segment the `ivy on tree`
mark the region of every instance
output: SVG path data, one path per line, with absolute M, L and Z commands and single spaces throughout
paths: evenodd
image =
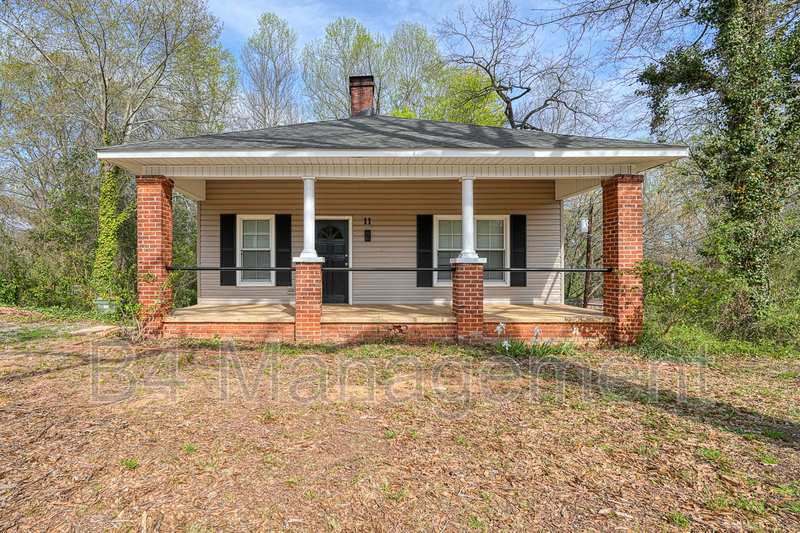
M 767 315 L 772 303 L 770 279 L 772 269 L 780 256 L 794 249 L 800 239 L 796 224 L 789 222 L 785 207 L 798 193 L 800 113 L 800 34 L 794 4 L 785 1 L 763 0 L 705 0 L 688 13 L 705 30 L 695 44 L 674 49 L 659 62 L 648 67 L 640 75 L 652 114 L 651 130 L 662 138 L 676 97 L 699 96 L 706 102 L 702 110 L 707 116 L 707 125 L 703 138 L 693 153 L 718 212 L 710 224 L 710 236 L 705 251 L 726 266 L 732 275 L 743 281 L 749 306 L 744 321 L 757 321 Z

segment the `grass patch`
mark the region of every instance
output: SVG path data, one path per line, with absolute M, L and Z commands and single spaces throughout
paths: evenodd
M 674 525 L 682 529 L 687 529 L 691 524 L 689 519 L 679 510 L 674 510 L 667 513 L 667 520 Z
M 779 464 L 778 459 L 761 449 L 757 449 L 754 453 L 755 458 L 761 462 L 767 464 L 775 465 Z
M 188 454 L 194 453 L 198 448 L 198 446 L 193 444 L 188 444 L 188 443 L 183 446 L 183 451 Z
M 746 512 L 760 516 L 767 516 L 766 507 L 763 502 L 751 500 L 743 496 L 738 496 L 731 502 L 731 506 Z
M 701 366 L 716 366 L 707 346 L 702 340 L 687 334 L 682 328 L 675 327 L 668 336 L 659 336 L 649 329 L 639 337 L 637 344 L 631 349 L 642 357 L 648 359 L 683 364 L 689 364 Z M 708 336 L 707 331 L 696 328 L 704 336 Z
M 774 439 L 779 440 L 788 440 L 788 436 L 784 433 L 780 431 L 771 429 L 768 429 L 761 432 L 763 436 Z
M 121 466 L 127 468 L 131 470 L 135 470 L 140 464 L 140 459 L 136 457 L 131 458 L 126 458 L 120 459 L 119 464 Z
M 470 514 L 466 520 L 468 526 L 473 529 L 480 531 L 486 531 L 486 526 L 485 522 L 481 520 L 478 516 L 474 514 Z
M 405 483 L 399 490 L 393 491 L 389 487 L 388 483 L 383 483 L 381 487 L 385 494 L 387 499 L 394 502 L 401 502 L 407 499 L 409 494 L 408 489 Z
M 23 342 L 58 336 L 59 334 L 56 330 L 48 328 L 26 328 L 15 332 L 16 339 Z

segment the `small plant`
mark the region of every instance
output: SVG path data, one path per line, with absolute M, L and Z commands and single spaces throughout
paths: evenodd
M 682 529 L 687 529 L 690 525 L 690 521 L 681 511 L 676 509 L 667 513 L 667 517 L 668 521 Z
M 457 435 L 455 438 L 455 442 L 459 445 L 464 447 L 468 447 L 469 445 L 468 441 L 461 435 Z
M 274 411 L 267 409 L 264 414 L 263 421 L 266 425 L 277 420 L 281 417 L 281 413 L 278 411 Z
M 571 341 L 564 344 L 555 344 L 552 338 L 546 341 L 540 340 L 541 330 L 537 325 L 534 330 L 534 338 L 531 342 L 530 347 L 524 340 L 510 339 L 503 339 L 506 329 L 505 323 L 499 323 L 495 330 L 498 335 L 497 344 L 497 351 L 511 357 L 532 357 L 541 358 L 553 355 L 569 355 L 575 352 L 575 342 Z M 578 328 L 574 328 L 573 333 L 576 339 L 579 332 Z
M 137 468 L 140 464 L 140 458 L 124 458 L 119 461 L 119 465 L 127 468 L 133 470 Z
M 286 482 L 288 487 L 293 488 L 298 486 L 300 482 L 300 478 L 291 478 Z
M 469 527 L 476 530 L 482 531 L 486 531 L 486 526 L 485 522 L 481 520 L 478 516 L 474 514 L 470 514 L 467 518 L 466 522 Z
M 343 530 L 343 526 L 342 525 L 339 521 L 334 518 L 327 518 L 326 523 L 327 527 L 333 531 L 338 532 Z
M 392 439 L 396 438 L 397 434 L 395 430 L 389 429 L 388 428 L 385 432 L 385 435 L 386 439 Z
M 763 502 L 750 500 L 743 496 L 740 496 L 732 501 L 732 506 L 741 510 L 747 512 L 761 516 L 766 516 L 766 508 Z
M 184 445 L 183 450 L 185 453 L 189 454 L 193 453 L 198 450 L 198 446 L 196 445 L 188 443 Z
M 389 486 L 390 480 L 388 482 L 381 485 L 381 488 L 384 492 L 387 498 L 391 501 L 397 502 L 401 502 L 405 500 L 408 496 L 408 491 L 406 483 L 397 491 L 391 491 Z
M 709 448 L 700 448 L 697 452 L 698 455 L 703 458 L 710 462 L 719 463 L 726 462 L 721 451 Z
M 313 490 L 309 490 L 305 492 L 304 493 L 304 497 L 309 500 L 313 500 L 317 497 L 316 496 Z
M 779 464 L 778 459 L 761 449 L 757 449 L 754 453 L 755 457 L 761 462 L 766 464 L 775 465 Z
M 707 492 L 703 502 L 705 507 L 713 511 L 727 510 L 730 506 L 727 494 L 711 494 Z
M 278 460 L 268 453 L 264 453 L 261 458 L 261 462 L 265 464 L 267 464 L 271 466 L 277 466 L 278 464 Z
M 775 489 L 777 493 L 784 495 L 791 496 L 800 497 L 800 482 L 795 481 L 787 485 L 783 485 Z
M 657 444 L 653 444 L 641 443 L 641 444 L 633 446 L 632 449 L 633 452 L 643 456 L 652 457 L 657 454 L 659 450 L 659 446 Z
M 789 440 L 786 434 L 782 432 L 772 429 L 767 429 L 762 431 L 762 435 L 768 438 L 779 440 Z
M 419 434 L 418 430 L 414 429 L 415 430 L 411 430 L 410 433 L 413 438 L 417 438 L 419 435 Z

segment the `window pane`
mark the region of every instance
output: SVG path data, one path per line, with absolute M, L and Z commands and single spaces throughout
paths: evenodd
M 504 252 L 500 251 L 482 251 L 478 250 L 478 255 L 483 258 L 487 258 L 487 262 L 484 268 L 504 268 Z M 484 280 L 496 280 L 500 281 L 504 280 L 504 272 L 484 272 Z
M 476 248 L 481 249 L 504 249 L 505 245 L 504 238 L 504 220 L 478 220 L 476 226 Z
M 242 251 L 242 266 L 250 268 L 261 267 L 270 267 L 270 251 Z M 242 280 L 270 280 L 270 271 L 242 271 Z
M 461 249 L 461 220 L 440 220 L 438 232 L 439 239 L 438 244 L 439 249 Z
M 450 259 L 457 258 L 460 252 L 458 251 L 439 251 L 437 255 L 438 264 L 438 268 L 446 268 L 451 266 Z M 442 281 L 452 281 L 452 272 L 444 271 L 440 271 L 436 273 L 437 275 L 437 280 Z
M 257 220 L 242 220 L 242 226 L 243 234 L 251 235 L 256 233 L 257 224 L 256 226 Z
M 242 236 L 242 249 L 248 249 L 255 248 L 256 242 L 256 235 L 246 235 L 246 234 Z
M 270 226 L 270 220 L 257 220 L 257 227 L 259 235 L 264 235 L 269 237 L 270 229 L 269 224 Z
M 257 247 L 263 249 L 268 249 L 270 248 L 269 235 L 263 235 L 259 234 L 257 237 Z

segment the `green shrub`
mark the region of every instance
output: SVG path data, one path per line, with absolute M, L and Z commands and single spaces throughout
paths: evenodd
M 646 313 L 651 330 L 658 338 L 667 335 L 676 324 L 688 323 L 711 324 L 731 299 L 737 286 L 733 281 L 723 274 L 710 271 L 704 267 L 683 262 L 671 261 L 664 265 L 658 265 L 645 259 L 629 272 L 642 279 L 642 285 L 638 288 L 643 291 Z

